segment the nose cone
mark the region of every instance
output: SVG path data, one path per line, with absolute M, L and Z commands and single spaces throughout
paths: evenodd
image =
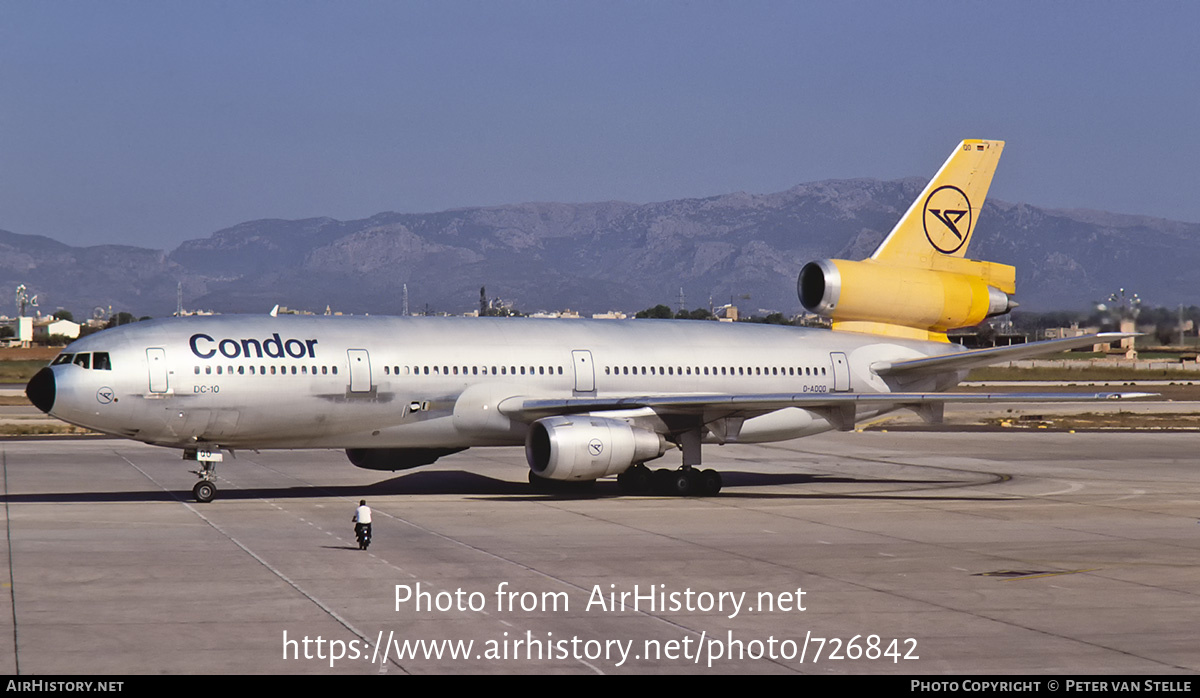
M 28 383 L 25 391 L 30 402 L 45 413 L 49 413 L 54 405 L 56 397 L 56 383 L 53 371 L 48 366 L 38 372 Z

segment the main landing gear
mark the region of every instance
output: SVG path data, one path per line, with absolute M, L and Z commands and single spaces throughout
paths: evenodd
M 215 465 L 223 460 L 223 456 L 219 450 L 215 451 L 203 449 L 186 449 L 183 454 L 183 459 L 198 462 L 200 469 L 194 472 L 200 479 L 192 489 L 193 494 L 197 502 L 204 503 L 210 502 L 216 497 L 217 489 L 214 481 L 215 477 Z
M 713 496 L 719 493 L 723 483 L 720 474 L 712 469 L 700 470 L 686 465 L 676 470 L 664 469 L 651 470 L 643 464 L 635 464 L 618 476 L 618 484 L 623 494 L 649 494 L 683 496 Z
M 624 494 L 648 494 L 683 496 L 715 496 L 722 488 L 722 478 L 717 471 L 710 469 L 701 470 L 701 429 L 695 428 L 679 432 L 677 442 L 683 454 L 683 465 L 676 470 L 664 469 L 651 470 L 641 463 L 635 464 L 618 476 L 618 484 Z

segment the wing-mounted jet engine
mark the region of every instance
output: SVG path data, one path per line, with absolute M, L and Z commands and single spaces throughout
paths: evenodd
M 529 429 L 526 444 L 526 455 L 532 474 L 544 479 L 564 481 L 587 481 L 624 472 L 630 467 L 662 456 L 670 446 L 663 435 L 649 430 L 637 428 L 622 420 L 585 415 L 545 417 L 533 423 Z

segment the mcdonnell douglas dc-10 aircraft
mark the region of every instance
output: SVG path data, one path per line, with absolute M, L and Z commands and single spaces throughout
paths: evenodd
M 194 497 L 205 503 L 215 497 L 214 470 L 226 449 L 342 448 L 356 467 L 391 471 L 423 465 L 470 447 L 524 445 L 533 484 L 591 481 L 616 474 L 622 491 L 715 495 L 722 486 L 718 472 L 700 469 L 702 444 L 752 443 L 791 439 L 836 429 L 900 408 L 911 408 L 930 421 L 939 421 L 947 402 L 1072 401 L 1133 397 L 1119 394 L 946 394 L 972 368 L 1126 337 L 1117 333 L 970 351 L 947 341 L 946 330 L 974 325 L 1014 307 L 1015 268 L 964 257 L 1004 142 L 968 139 L 960 144 L 869 260 L 821 260 L 802 267 L 797 289 L 803 307 L 832 319 L 833 330 L 737 323 L 660 320 L 612 321 L 410 317 L 226 316 L 162 319 L 118 327 L 74 341 L 26 386 L 30 402 L 53 417 L 97 431 L 183 450 L 184 458 L 201 463 Z M 676 447 L 682 451 L 682 467 L 651 471 L 644 465 Z

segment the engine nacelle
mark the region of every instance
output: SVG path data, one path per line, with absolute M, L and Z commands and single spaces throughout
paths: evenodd
M 441 457 L 465 450 L 465 448 L 353 448 L 346 450 L 346 454 L 351 463 L 358 467 L 371 470 L 392 471 L 408 469 L 433 463 Z
M 935 269 L 926 269 L 886 264 L 872 261 L 822 260 L 805 264 L 798 277 L 797 290 L 801 303 L 811 312 L 840 321 L 876 322 L 941 332 L 955 328 L 972 326 L 989 317 L 1006 313 L 1016 305 L 1007 293 L 989 284 L 985 276 Z M 973 270 L 1012 269 L 1003 265 L 969 260 L 952 260 L 946 263 Z
M 659 457 L 667 450 L 668 444 L 661 435 L 649 430 L 635 428 L 624 421 L 584 415 L 547 417 L 535 422 L 530 426 L 526 441 L 527 461 L 534 474 L 547 479 L 573 481 L 590 480 L 621 473 L 632 465 Z

